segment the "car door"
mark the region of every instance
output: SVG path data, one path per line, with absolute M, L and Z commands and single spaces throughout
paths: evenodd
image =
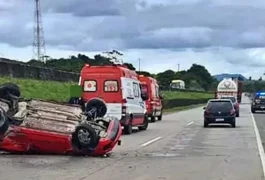
M 144 120 L 145 104 L 145 103 L 142 98 L 141 96 L 141 92 L 139 82 L 137 81 L 133 81 L 133 87 L 134 101 L 135 99 L 134 104 L 135 111 L 134 116 L 133 114 L 135 120 L 135 124 L 143 124 Z

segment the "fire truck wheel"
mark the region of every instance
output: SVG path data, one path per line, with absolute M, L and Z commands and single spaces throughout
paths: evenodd
M 143 125 L 138 127 L 139 130 L 146 130 L 148 128 L 149 120 L 148 122 L 148 117 L 149 116 L 145 115 L 144 120 L 144 124 Z
M 128 134 L 126 135 L 132 134 L 132 117 L 126 126 L 125 124 L 124 127 L 124 134 Z
M 156 117 L 155 116 L 151 116 L 151 122 L 154 123 L 156 119 Z

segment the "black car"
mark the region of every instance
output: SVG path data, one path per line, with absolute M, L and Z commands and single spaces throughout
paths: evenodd
M 209 124 L 214 123 L 224 123 L 231 124 L 232 127 L 236 127 L 236 111 L 231 100 L 227 99 L 211 99 L 213 100 L 209 100 L 206 107 L 204 107 L 204 127 L 207 127 Z
M 265 110 L 265 93 L 263 92 L 257 92 L 253 99 L 251 106 L 251 112 L 254 113 L 258 110 L 263 111 Z

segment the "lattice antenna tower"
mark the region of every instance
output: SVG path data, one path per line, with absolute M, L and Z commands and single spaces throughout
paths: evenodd
M 35 2 L 34 22 L 34 34 L 33 49 L 33 53 L 34 59 L 38 60 L 39 61 L 45 62 L 46 52 L 45 41 L 44 37 L 44 33 L 42 21 L 41 11 L 40 0 L 34 0 Z

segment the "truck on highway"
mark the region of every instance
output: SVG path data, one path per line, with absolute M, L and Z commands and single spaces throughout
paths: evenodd
M 225 78 L 218 84 L 217 89 L 217 91 L 215 93 L 215 98 L 221 98 L 223 96 L 232 96 L 236 97 L 236 98 L 239 103 L 241 102 L 242 94 L 243 82 L 237 78 Z
M 170 86 L 171 89 L 185 89 L 185 82 L 183 80 L 177 79 L 179 80 L 172 80 Z

